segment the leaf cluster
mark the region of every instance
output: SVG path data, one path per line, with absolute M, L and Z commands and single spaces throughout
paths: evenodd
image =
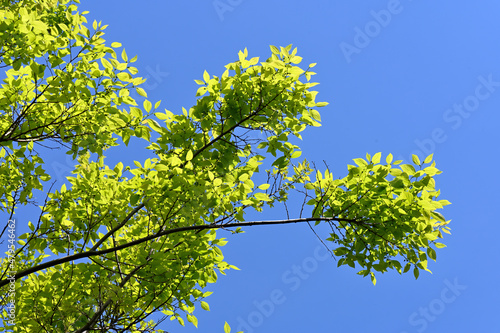
M 370 274 L 375 284 L 375 270 L 382 273 L 394 268 L 398 273 L 406 272 L 412 267 L 417 278 L 421 269 L 428 271 L 428 259 L 436 260 L 436 253 L 433 247 L 440 248 L 444 245 L 436 241 L 443 237 L 443 233 L 449 233 L 448 222 L 437 210 L 449 204 L 448 200 L 438 200 L 440 191 L 435 189 L 434 176 L 440 173 L 430 155 L 421 163 L 415 154 L 413 160 L 418 169 L 409 164 L 401 164 L 402 161 L 394 161 L 391 154 L 387 155 L 385 164 L 380 164 L 381 152 L 371 156 L 367 154 L 366 159 L 359 158 L 354 159 L 355 165 L 348 165 L 348 175 L 341 179 L 334 179 L 332 174 L 327 170 L 323 173 L 316 171 L 316 180 L 305 185 L 306 189 L 313 190 L 314 194 L 307 204 L 314 207 L 312 216 L 339 219 L 336 224 L 329 222 L 332 231 L 327 239 L 337 245 L 334 254 L 341 257 L 337 266 L 346 265 L 354 267 L 358 264 L 362 269 L 357 273 L 365 276 Z
M 77 1 L 23 0 L 0 2 L 0 66 L 6 70 L 0 92 L 0 181 L 0 209 L 11 217 L 23 206 L 35 201 L 37 190 L 46 193 L 43 203 L 38 200 L 40 216 L 28 222 L 29 231 L 20 236 L 17 244 L 0 263 L 0 289 L 8 290 L 8 277 L 15 265 L 17 325 L 27 331 L 161 331 L 156 328 L 165 319 L 198 324 L 194 311 L 197 306 L 209 311 L 207 286 L 228 270 L 237 268 L 225 262 L 221 249 L 227 241 L 217 235 L 217 229 L 239 233 L 244 226 L 306 222 L 326 223 L 332 228 L 327 240 L 336 247 L 332 252 L 339 257 L 339 265 L 361 266 L 360 275 L 375 277 L 374 273 L 395 269 L 399 272 L 426 270 L 428 258 L 436 259 L 435 247 L 444 247 L 436 241 L 449 231 L 448 222 L 436 211 L 449 203 L 439 199 L 433 176 L 440 173 L 430 155 L 421 163 L 415 155 L 412 165 L 393 162 L 390 154 L 381 165 L 381 153 L 355 160 L 346 177 L 335 179 L 330 171 L 321 172 L 310 167 L 308 161 L 296 162 L 301 155 L 300 147 L 294 144 L 306 128 L 321 126 L 319 109 L 328 103 L 316 101 L 315 82 L 311 82 L 313 63 L 303 69 L 296 48 L 271 46 L 271 56 L 263 62 L 257 57 L 249 58 L 246 49 L 217 76 L 204 72 L 198 84 L 196 105 L 177 113 L 159 110 L 160 102 L 152 103 L 141 85 L 144 81 L 132 65 L 137 57 L 129 58 L 119 42 L 107 47 L 103 38 L 105 26 L 96 21 L 88 29 L 85 14 L 77 11 Z M 39 151 L 48 148 L 63 148 L 77 163 L 71 177 L 54 191 L 46 185 L 50 179 Z M 279 221 L 245 221 L 245 212 L 287 202 L 292 192 L 303 193 L 305 198 L 299 219 L 285 218 Z M 105 163 L 105 151 L 122 143 L 126 146 L 133 137 L 143 143 L 151 156 L 132 165 Z M 8 321 L 7 297 L 1 300 L 4 324 Z M 143 100 L 139 104 L 130 94 L 135 91 Z M 163 313 L 161 320 L 151 320 L 150 315 Z

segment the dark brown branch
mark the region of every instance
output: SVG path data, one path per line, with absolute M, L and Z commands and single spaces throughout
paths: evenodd
M 283 220 L 255 221 L 229 223 L 221 225 L 219 224 L 209 224 L 190 226 L 181 227 L 167 230 L 148 236 L 114 247 L 100 251 L 92 250 L 67 256 L 53 260 L 25 270 L 20 272 L 15 275 L 16 280 L 28 275 L 44 269 L 68 262 L 84 258 L 88 258 L 94 256 L 98 256 L 110 253 L 131 247 L 159 237 L 175 233 L 187 231 L 196 231 L 212 229 L 219 229 L 250 226 L 261 225 L 274 225 L 320 221 L 331 221 L 357 223 L 365 223 L 362 221 L 340 218 L 312 217 L 310 218 L 302 218 Z M 0 287 L 8 284 L 10 282 L 6 279 L 0 280 Z

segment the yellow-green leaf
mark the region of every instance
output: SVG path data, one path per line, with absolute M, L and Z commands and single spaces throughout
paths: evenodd
M 412 160 L 414 164 L 419 165 L 421 164 L 420 161 L 419 157 L 416 154 L 412 154 Z
M 202 301 L 200 302 L 202 309 L 203 309 L 207 311 L 210 311 L 210 308 L 208 303 L 204 301 Z
M 149 112 L 150 111 L 152 107 L 152 103 L 148 100 L 144 100 L 143 105 L 144 108 L 146 112 Z
M 123 60 L 123 61 L 128 62 L 128 57 L 126 53 L 125 49 L 123 49 L 121 55 L 121 56 Z
M 140 96 L 145 97 L 147 98 L 147 94 L 145 90 L 139 87 L 136 87 L 136 91 Z
M 262 193 L 258 192 L 260 193 L 255 193 L 254 196 L 257 200 L 264 201 L 270 201 L 270 199 L 267 194 L 263 193 Z

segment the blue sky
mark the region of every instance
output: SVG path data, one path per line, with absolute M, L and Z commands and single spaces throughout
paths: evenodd
M 500 2 L 496 1 L 338 1 L 266 1 L 262 0 L 174 1 L 82 0 L 81 10 L 89 10 L 89 24 L 95 19 L 109 25 L 105 40 L 122 43 L 129 55 L 138 55 L 137 68 L 148 80 L 145 87 L 151 101 L 162 100 L 162 107 L 177 112 L 194 104 L 197 86 L 193 80 L 201 78 L 204 69 L 214 75 L 221 75 L 224 65 L 237 59 L 237 52 L 247 46 L 250 56 L 270 57 L 269 45 L 285 46 L 293 43 L 305 64 L 316 62 L 318 100 L 331 103 L 322 110 L 322 127 L 307 130 L 302 143 L 303 157 L 320 165 L 324 159 L 338 177 L 343 177 L 352 159 L 381 151 L 409 161 L 412 152 L 424 156 L 432 152 L 442 173 L 436 178 L 443 197 L 453 203 L 442 212 L 451 221 L 452 235 L 443 240 L 449 247 L 438 251 L 438 261 L 429 265 L 434 274 L 422 273 L 418 281 L 410 274 L 401 276 L 395 272 L 378 275 L 376 286 L 349 267 L 336 268 L 336 262 L 328 257 L 307 225 L 250 228 L 242 235 L 223 235 L 230 241 L 223 250 L 228 262 L 239 267 L 242 271 L 231 271 L 208 289 L 215 292 L 208 299 L 212 311 L 197 310 L 199 329 L 188 323 L 183 327 L 172 321 L 160 327 L 169 332 L 222 332 L 224 321 L 247 332 L 486 332 L 498 327 L 500 258 L 498 213 L 500 177 L 497 173 L 500 111 L 500 48 L 496 37 L 500 28 Z M 285 217 L 283 208 L 278 207 L 262 215 L 250 214 L 247 219 L 276 219 Z M 52 172 L 62 177 L 71 163 L 63 158 L 52 162 Z M 126 152 L 129 160 L 147 158 L 143 151 Z

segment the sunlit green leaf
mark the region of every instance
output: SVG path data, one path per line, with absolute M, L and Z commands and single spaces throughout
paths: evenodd
M 419 165 L 421 164 L 420 161 L 419 157 L 417 155 L 413 154 L 412 156 L 412 160 L 414 164 Z

